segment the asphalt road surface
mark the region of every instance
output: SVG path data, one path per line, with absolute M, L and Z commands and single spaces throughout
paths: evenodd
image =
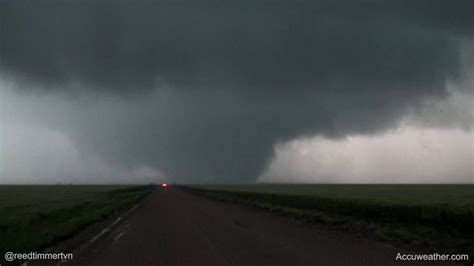
M 114 226 L 108 232 L 88 246 L 71 261 L 65 264 L 80 265 L 202 265 L 208 266 L 217 265 L 314 265 L 327 266 L 349 265 L 353 266 L 420 265 L 442 265 L 425 262 L 403 262 L 395 260 L 398 250 L 386 244 L 329 230 L 323 225 L 309 225 L 290 218 L 277 216 L 254 208 L 206 199 L 175 188 L 158 188 L 134 211 Z

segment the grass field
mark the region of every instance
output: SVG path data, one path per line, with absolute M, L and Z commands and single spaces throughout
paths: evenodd
M 0 250 L 2 254 L 7 251 L 18 252 L 26 252 L 39 251 L 61 240 L 72 236 L 90 224 L 100 221 L 113 214 L 130 207 L 144 197 L 151 190 L 152 186 L 58 186 L 0 186 Z
M 335 228 L 369 236 L 392 243 L 397 246 L 433 252 L 474 253 L 474 185 L 301 185 L 220 185 L 194 186 L 188 187 L 195 192 L 212 198 L 246 204 L 262 208 L 279 214 L 291 216 L 311 222 L 323 222 L 331 225 Z

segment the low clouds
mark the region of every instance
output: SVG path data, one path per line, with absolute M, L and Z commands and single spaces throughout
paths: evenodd
M 108 164 L 127 169 L 147 168 L 162 171 L 175 180 L 193 182 L 253 182 L 271 160 L 274 144 L 314 135 L 337 139 L 356 134 L 367 135 L 377 134 L 396 127 L 400 120 L 428 101 L 438 101 L 451 97 L 449 82 L 461 82 L 469 79 L 465 59 L 470 57 L 465 52 L 472 48 L 473 21 L 469 18 L 473 5 L 470 0 L 450 4 L 445 1 L 425 2 L 394 1 L 383 5 L 375 1 L 352 4 L 340 2 L 291 2 L 233 1 L 209 2 L 183 1 L 177 2 L 155 1 L 94 1 L 74 2 L 61 0 L 19 1 L 0 2 L 0 72 L 3 86 L 2 123 L 21 123 L 40 126 L 67 136 L 80 154 L 93 154 Z M 457 128 L 460 124 L 450 119 L 431 121 L 423 119 L 416 123 L 429 127 Z M 463 93 L 472 94 L 472 86 L 463 86 Z M 473 122 L 468 119 L 463 122 L 464 128 L 470 128 Z
M 350 135 L 342 138 L 308 137 L 275 144 L 273 160 L 258 179 L 259 182 L 302 183 L 463 183 L 474 184 L 474 94 L 464 92 L 463 88 L 474 85 L 473 81 L 465 80 L 461 83 L 447 85 L 451 95 L 443 100 L 428 99 L 401 118 L 399 123 L 387 131 L 368 135 Z
M 474 180 L 474 132 L 457 129 L 426 129 L 410 126 L 401 126 L 400 128 L 375 136 L 351 136 L 341 139 L 328 139 L 320 137 L 301 139 L 288 142 L 276 146 L 274 159 L 267 170 L 257 179 L 261 182 L 271 183 L 275 182 L 286 183 L 419 183 L 461 183 L 472 184 Z
M 259 178 L 259 182 L 304 183 L 466 183 L 471 185 L 474 181 L 473 132 L 445 129 L 439 130 L 404 127 L 396 131 L 392 131 L 382 135 L 373 137 L 363 136 L 354 136 L 339 140 L 330 140 L 322 138 L 317 138 L 294 141 L 276 147 L 275 154 L 275 159 L 265 173 Z
M 2 128 L 2 137 L 0 141 L 2 152 L 0 159 L 0 184 L 7 184 L 106 184 L 157 183 L 166 179 L 165 175 L 156 170 L 145 166 L 133 168 L 125 168 L 118 165 L 112 165 L 93 153 L 83 153 L 79 152 L 72 141 L 64 134 L 39 127 L 25 127 L 25 125 L 15 125 L 3 123 Z

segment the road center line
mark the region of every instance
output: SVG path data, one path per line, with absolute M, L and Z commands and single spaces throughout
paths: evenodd
M 104 234 L 108 232 L 112 226 L 113 226 L 118 223 L 121 219 L 121 217 L 118 217 L 113 223 L 103 230 L 89 241 L 91 243 L 95 242 L 98 239 Z
M 114 238 L 114 242 L 116 242 L 125 232 L 126 231 L 122 231 L 119 235 Z

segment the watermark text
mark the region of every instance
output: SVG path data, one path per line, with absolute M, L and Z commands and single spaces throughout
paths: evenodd
M 407 261 L 469 261 L 469 255 L 467 254 L 441 254 L 437 253 L 425 254 L 408 254 L 398 253 L 396 257 L 396 260 Z
M 6 252 L 4 256 L 5 260 L 9 262 L 16 260 L 72 260 L 73 258 L 73 254 L 71 253 L 40 253 L 36 252 L 22 253 Z

